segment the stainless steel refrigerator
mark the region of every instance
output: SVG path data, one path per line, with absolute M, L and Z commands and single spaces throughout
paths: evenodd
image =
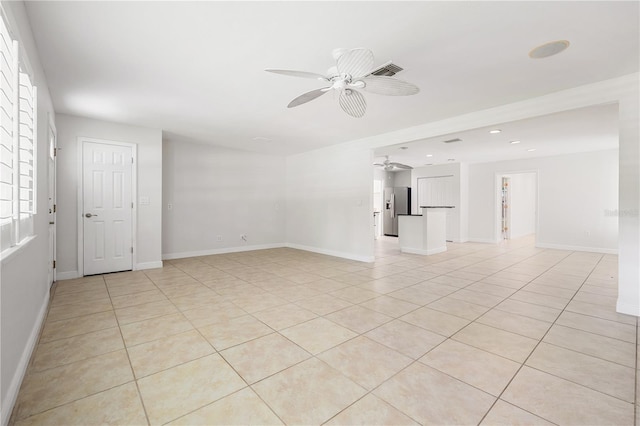
M 411 196 L 411 188 L 407 187 L 389 187 L 384 189 L 384 196 L 383 231 L 385 236 L 398 236 L 398 215 L 403 214 L 410 214 Z

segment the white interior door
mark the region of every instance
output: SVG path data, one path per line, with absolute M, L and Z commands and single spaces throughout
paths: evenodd
M 49 226 L 48 230 L 49 236 L 49 255 L 48 282 L 50 286 L 56 280 L 55 271 L 56 247 L 56 159 L 56 130 L 51 121 L 49 125 L 48 168 L 48 214 Z
M 84 275 L 121 271 L 132 269 L 132 207 L 132 146 L 84 141 L 83 146 L 83 230 Z

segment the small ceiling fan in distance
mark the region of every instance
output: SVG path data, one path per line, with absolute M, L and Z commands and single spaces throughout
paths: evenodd
M 409 170 L 414 169 L 411 166 L 400 163 L 395 162 L 391 162 L 388 155 L 386 156 L 385 157 L 385 161 L 382 163 L 374 163 L 374 166 L 378 166 L 383 168 L 386 171 L 394 171 L 398 169 Z
M 264 70 L 273 73 L 297 77 L 316 79 L 330 84 L 326 87 L 312 90 L 297 97 L 288 104 L 288 108 L 296 107 L 315 99 L 330 91 L 338 94 L 338 102 L 341 107 L 348 115 L 358 118 L 362 117 L 366 110 L 366 101 L 363 95 L 357 90 L 363 90 L 375 94 L 391 96 L 404 96 L 417 94 L 420 90 L 417 86 L 390 76 L 372 74 L 379 68 L 374 68 L 374 57 L 371 50 L 364 48 L 344 49 L 340 48 L 332 52 L 337 64 L 329 69 L 326 76 L 311 72 L 290 70 L 272 69 Z

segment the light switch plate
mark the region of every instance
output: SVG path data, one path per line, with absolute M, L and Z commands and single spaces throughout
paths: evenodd
M 148 205 L 150 204 L 150 200 L 148 196 L 141 196 L 139 199 L 139 204 L 142 205 Z

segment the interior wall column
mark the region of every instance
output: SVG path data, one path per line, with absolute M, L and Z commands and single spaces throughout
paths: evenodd
M 640 99 L 637 81 L 635 90 L 628 92 L 628 96 L 623 97 L 619 103 L 619 205 L 618 209 L 619 227 L 619 266 L 617 312 L 640 316 Z

